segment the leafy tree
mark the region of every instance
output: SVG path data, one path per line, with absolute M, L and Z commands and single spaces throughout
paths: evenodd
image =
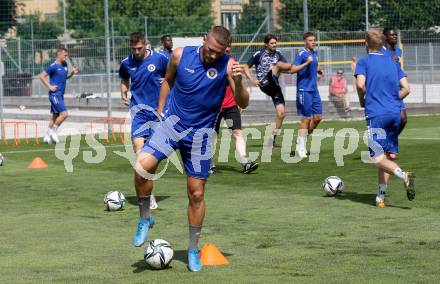
M 24 16 L 21 20 L 21 24 L 17 26 L 17 37 L 20 37 L 22 39 L 31 39 L 33 34 L 33 38 L 37 40 L 40 39 L 55 39 L 64 32 L 63 28 L 63 24 L 56 20 L 48 18 L 43 20 L 38 14 L 34 14 L 36 15 L 32 15 Z
M 17 13 L 20 8 L 24 5 L 15 0 L 2 0 L 0 3 L 1 7 L 0 8 L 0 37 L 4 36 L 4 35 L 8 30 L 10 28 L 14 26 L 15 26 L 16 22 Z
M 258 4 L 261 2 L 258 0 L 250 0 L 249 3 L 244 5 L 241 17 L 237 22 L 236 31 L 237 34 L 252 34 L 256 32 L 261 25 L 264 20 L 266 16 L 266 12 L 265 8 Z
M 427 29 L 434 26 L 440 22 L 440 1 L 436 0 L 413 1 L 407 0 L 397 0 L 375 1 L 369 0 L 369 20 L 370 26 L 383 27 L 387 25 L 392 25 L 402 29 Z M 351 0 L 314 0 L 308 2 L 309 26 L 310 30 L 333 31 L 346 31 L 365 30 L 365 2 L 360 0 L 355 1 Z M 303 0 L 280 0 L 283 6 L 280 10 L 280 23 L 284 31 L 303 31 Z
M 109 17 L 113 18 L 115 34 L 125 36 L 131 32 L 137 30 L 144 31 L 146 17 L 149 36 L 157 36 L 167 33 L 174 34 L 195 33 L 199 33 L 207 31 L 213 23 L 213 18 L 211 15 L 211 1 L 201 0 L 169 0 L 165 1 L 161 0 L 127 0 L 123 1 L 115 0 L 109 0 Z M 103 0 L 67 0 L 67 12 L 68 26 L 76 31 L 74 37 L 91 37 L 102 36 L 104 33 L 104 21 Z

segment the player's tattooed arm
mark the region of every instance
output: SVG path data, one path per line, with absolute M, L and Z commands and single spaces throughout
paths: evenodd
M 179 65 L 183 50 L 182 48 L 176 48 L 173 52 L 168 65 L 165 77 L 161 85 L 161 86 L 158 105 L 158 113 L 161 114 L 165 105 L 166 100 L 174 83 L 174 82 L 176 75 L 177 66 Z
M 228 63 L 227 72 L 227 79 L 230 86 L 233 92 L 236 101 L 240 108 L 244 109 L 248 106 L 249 102 L 249 95 L 248 91 L 244 87 L 242 81 L 242 70 L 240 64 L 235 59 L 230 59 Z
M 128 106 L 130 104 L 130 100 L 128 97 L 129 83 L 129 79 L 121 79 L 120 86 L 121 98 L 124 104 Z
M 399 96 L 402 100 L 407 97 L 410 93 L 410 87 L 408 81 L 406 77 L 402 77 L 404 78 L 400 79 L 400 87 Z
M 356 85 L 357 91 L 359 98 L 360 105 L 361 107 L 365 107 L 365 91 L 366 91 L 365 87 L 366 77 L 363 75 L 357 75 L 356 78 Z

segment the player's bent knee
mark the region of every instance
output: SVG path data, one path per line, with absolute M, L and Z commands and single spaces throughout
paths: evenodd
M 191 203 L 200 203 L 204 201 L 204 190 L 202 189 L 199 189 L 195 190 L 189 190 L 188 196 Z
M 232 131 L 232 135 L 236 138 L 242 136 L 242 133 L 241 129 L 233 129 Z

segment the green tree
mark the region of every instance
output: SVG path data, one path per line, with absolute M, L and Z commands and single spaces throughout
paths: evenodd
M 148 36 L 159 36 L 165 33 L 176 35 L 190 33 L 199 33 L 206 32 L 213 23 L 213 18 L 211 15 L 211 1 L 201 0 L 169 0 L 165 1 L 161 0 L 127 0 L 123 1 L 115 0 L 109 0 L 109 17 L 113 19 L 115 34 L 125 36 L 131 32 L 137 30 L 144 31 L 145 18 L 147 22 L 148 32 Z M 69 29 L 75 29 L 74 37 L 102 36 L 104 33 L 104 21 L 103 0 L 67 0 L 67 16 Z
M 31 39 L 33 33 L 33 38 L 37 40 L 40 39 L 56 39 L 59 35 L 63 33 L 63 25 L 58 21 L 54 19 L 47 18 L 42 21 L 42 17 L 37 14 L 35 15 L 31 15 L 25 16 L 21 19 L 21 23 L 17 27 L 17 37 L 20 37 L 22 39 Z
M 0 3 L 1 7 L 0 8 L 0 37 L 3 37 L 6 32 L 7 32 L 9 28 L 15 26 L 17 14 L 18 10 L 24 5 L 14 0 L 2 0 Z
M 376 1 L 369 0 L 369 20 L 370 26 L 383 27 L 387 25 L 392 25 L 402 29 L 427 29 L 440 23 L 440 1 L 436 0 L 413 1 L 407 0 L 398 0 Z M 308 2 L 309 26 L 310 30 L 333 31 L 348 31 L 365 30 L 365 2 L 360 0 L 355 1 L 351 0 L 314 0 Z M 303 0 L 280 0 L 283 6 L 280 10 L 280 23 L 284 31 L 303 31 Z
M 240 18 L 237 22 L 236 31 L 237 34 L 252 34 L 256 32 L 261 25 L 264 20 L 266 16 L 266 12 L 265 8 L 258 4 L 261 2 L 258 0 L 250 0 L 249 3 L 244 5 L 242 13 Z

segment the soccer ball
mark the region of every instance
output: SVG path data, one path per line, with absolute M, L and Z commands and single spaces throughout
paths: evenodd
M 122 210 L 124 207 L 126 202 L 125 197 L 121 192 L 117 191 L 109 191 L 105 196 L 104 201 L 104 205 L 107 211 L 113 211 Z
M 323 183 L 323 189 L 325 193 L 329 196 L 334 196 L 339 193 L 344 191 L 344 184 L 341 178 L 340 178 L 336 176 L 330 176 L 326 178 Z
M 3 166 L 4 164 L 4 160 L 5 160 L 3 155 L 0 153 L 0 166 Z
M 169 266 L 173 258 L 174 252 L 171 246 L 167 241 L 160 239 L 155 239 L 148 244 L 145 248 L 144 255 L 144 259 L 148 266 L 152 269 L 163 269 Z

